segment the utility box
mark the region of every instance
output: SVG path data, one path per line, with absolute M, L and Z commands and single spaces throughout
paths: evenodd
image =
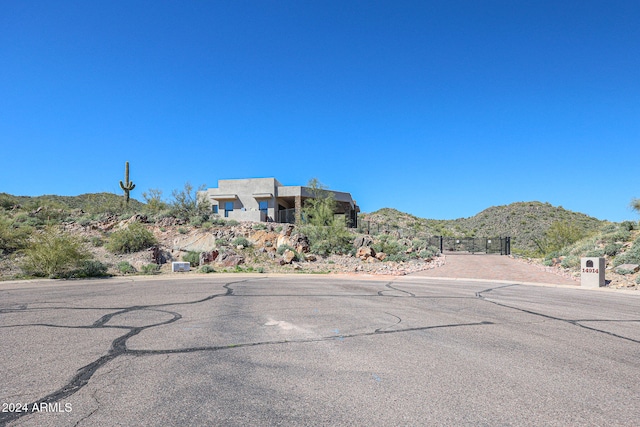
M 601 257 L 583 257 L 581 260 L 581 287 L 588 288 L 596 288 L 605 286 L 605 258 Z
M 188 262 L 172 262 L 172 272 L 183 272 L 190 271 L 190 263 Z

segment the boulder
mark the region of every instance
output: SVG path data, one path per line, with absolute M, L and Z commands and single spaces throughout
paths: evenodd
M 371 257 L 375 257 L 376 254 L 373 248 L 364 246 L 359 248 L 356 253 L 356 257 L 360 258 L 362 260 L 366 260 L 366 259 Z
M 371 236 L 367 235 L 362 235 L 364 236 L 359 236 L 354 239 L 353 244 L 356 249 L 366 246 L 371 246 L 373 243 L 373 239 Z
M 220 262 L 223 266 L 228 267 L 234 267 L 244 263 L 245 262 L 244 257 L 233 252 L 224 252 L 220 257 Z
M 640 269 L 640 265 L 636 264 L 624 264 L 617 266 L 614 271 L 617 273 L 620 271 L 630 271 L 634 273 L 638 272 Z
M 283 254 L 282 259 L 283 260 L 285 264 L 291 264 L 296 258 L 296 253 L 290 250 L 286 250 Z
M 213 262 L 217 259 L 219 255 L 219 251 L 215 250 L 207 252 L 201 252 L 200 255 L 200 265 L 202 265 L 209 264 Z
M 380 261 L 382 261 L 387 258 L 387 254 L 383 252 L 379 252 L 374 256 Z

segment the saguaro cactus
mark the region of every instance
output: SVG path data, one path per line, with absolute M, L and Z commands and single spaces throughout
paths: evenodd
M 125 164 L 125 181 L 120 181 L 120 186 L 123 191 L 124 191 L 125 199 L 125 204 L 127 204 L 128 205 L 130 197 L 130 191 L 131 191 L 135 188 L 135 184 L 129 181 L 129 164 L 128 160 Z

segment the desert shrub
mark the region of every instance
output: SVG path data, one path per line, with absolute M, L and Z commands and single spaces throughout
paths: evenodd
M 122 261 L 118 263 L 116 267 L 118 271 L 122 274 L 132 274 L 136 272 L 136 268 L 127 261 Z
M 580 265 L 580 259 L 579 257 L 574 255 L 569 255 L 571 256 L 567 256 L 561 263 L 562 268 L 571 268 L 576 267 Z
M 604 256 L 604 250 L 602 249 L 592 249 L 594 250 L 587 251 L 584 255 L 584 256 L 589 257 L 600 257 Z
M 285 244 L 283 244 L 277 248 L 276 253 L 279 255 L 283 255 L 286 250 L 290 250 L 295 252 L 295 249 L 289 245 Z
M 634 241 L 632 246 L 625 252 L 617 256 L 614 261 L 614 266 L 625 264 L 640 264 L 640 237 Z
M 28 274 L 40 277 L 62 277 L 78 267 L 79 267 L 81 262 L 90 258 L 89 254 L 84 248 L 80 239 L 60 231 L 52 227 L 47 227 L 42 233 L 38 233 L 24 251 L 25 257 L 21 268 Z
M 617 273 L 621 275 L 626 275 L 633 274 L 634 272 L 634 271 L 630 269 L 626 269 L 620 268 L 616 270 L 616 274 Z
M 182 256 L 183 261 L 188 262 L 189 262 L 192 267 L 197 267 L 200 263 L 200 253 L 196 251 L 188 251 L 187 253 Z
M 263 223 L 256 223 L 252 225 L 252 229 L 255 230 L 266 230 L 267 226 Z
M 398 262 L 405 262 L 410 260 L 410 256 L 404 253 L 393 253 L 395 254 L 388 255 L 385 259 L 385 261 Z
M 622 247 L 622 245 L 620 244 L 615 243 L 611 243 L 607 245 L 606 245 L 604 249 L 604 254 L 608 255 L 609 256 L 615 256 Z
M 636 276 L 636 281 L 635 279 L 636 284 L 640 284 L 640 274 L 637 278 Z
M 631 232 L 628 230 L 624 229 L 620 229 L 607 236 L 607 240 L 613 242 L 626 242 L 630 240 L 632 236 Z
M 231 243 L 227 240 L 223 238 L 217 238 L 215 241 L 216 246 L 220 247 L 229 246 L 230 244 Z
M 189 218 L 189 222 L 192 226 L 197 227 L 201 227 L 203 223 L 207 220 L 208 220 L 208 217 L 205 218 L 205 217 L 198 215 L 197 215 Z
M 188 233 L 188 229 L 184 227 L 178 227 L 177 231 L 178 231 L 179 234 L 186 234 Z
M 620 225 L 623 230 L 625 230 L 630 231 L 635 229 L 637 224 L 635 222 L 631 221 L 623 221 Z
M 346 226 L 337 219 L 332 225 L 315 225 L 307 224 L 299 228 L 300 232 L 308 238 L 310 246 L 311 252 L 322 255 L 339 254 L 349 253 L 352 247 L 352 243 L 353 237 L 346 228 Z
M 0 214 L 0 255 L 7 253 L 11 253 L 26 247 L 28 238 L 32 231 L 32 227 L 22 226 L 12 223 L 11 219 Z
M 104 241 L 101 237 L 95 236 L 94 236 L 90 238 L 90 240 L 91 244 L 95 247 L 100 247 L 104 245 Z
M 252 246 L 251 242 L 244 237 L 237 237 L 237 238 L 232 241 L 234 242 L 232 242 L 234 246 L 239 246 L 250 247 Z
M 214 273 L 215 271 L 215 270 L 212 266 L 208 265 L 204 265 L 198 270 L 202 273 Z
M 170 202 L 170 211 L 173 217 L 189 220 L 193 218 L 206 216 L 206 220 L 211 209 L 210 203 L 203 191 L 206 189 L 206 185 L 202 185 L 196 190 L 188 181 L 182 190 L 174 190 L 172 194 L 174 200 Z
M 567 221 L 557 221 L 552 223 L 541 239 L 534 240 L 540 254 L 545 255 L 551 252 L 560 250 L 576 242 L 585 237 L 585 232 L 577 225 Z
M 435 247 L 432 246 L 422 250 L 418 253 L 419 258 L 424 258 L 424 259 L 436 257 L 435 256 L 439 253 L 439 249 Z
M 132 223 L 127 228 L 116 231 L 109 236 L 109 240 L 105 246 L 110 252 L 119 254 L 136 252 L 148 248 L 157 244 L 157 242 L 151 231 L 147 230 L 141 223 Z
M 389 255 L 404 254 L 406 248 L 402 245 L 396 240 L 388 234 L 384 234 L 379 236 L 378 241 L 373 244 L 372 247 L 376 252 L 383 252 Z
M 224 221 L 224 225 L 229 226 L 235 226 L 239 224 L 240 223 L 236 220 L 232 219 L 230 220 L 228 220 Z
M 103 277 L 108 276 L 107 271 L 109 267 L 105 264 L 97 260 L 85 260 L 80 262 L 77 268 L 69 273 L 68 277 L 73 278 L 80 278 Z
M 147 264 L 142 266 L 140 272 L 144 275 L 154 275 L 158 273 L 159 271 L 159 265 L 155 264 Z

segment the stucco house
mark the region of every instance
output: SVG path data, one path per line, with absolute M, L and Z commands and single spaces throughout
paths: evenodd
M 213 212 L 221 217 L 243 221 L 293 223 L 302 211 L 305 200 L 315 197 L 311 188 L 303 186 L 284 186 L 274 178 L 256 178 L 252 179 L 241 179 L 219 180 L 218 187 L 205 190 L 201 196 L 210 201 Z M 359 208 L 349 193 L 330 190 L 326 190 L 332 193 L 337 203 L 336 215 L 344 215 L 347 224 L 351 227 L 356 227 Z

